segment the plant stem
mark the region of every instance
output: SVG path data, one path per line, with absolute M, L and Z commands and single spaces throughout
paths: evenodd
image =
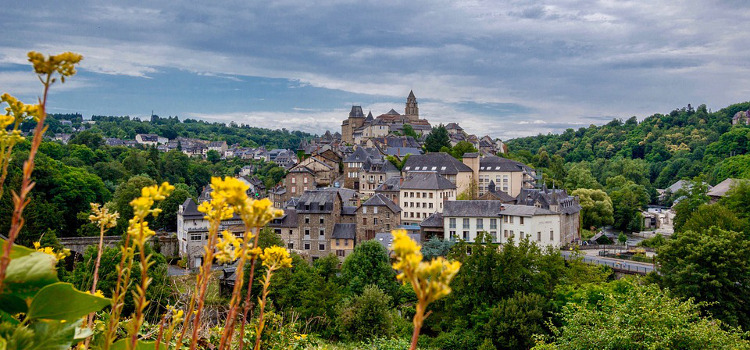
M 96 293 L 96 289 L 98 281 L 98 275 L 103 247 L 104 226 L 100 226 L 100 238 L 99 240 L 97 258 L 95 264 L 95 268 L 93 274 L 93 280 L 91 290 L 92 294 Z M 86 324 L 90 326 L 88 327 L 93 330 L 93 322 L 95 313 L 93 312 L 88 315 Z M 87 337 L 84 343 L 85 348 L 87 349 L 91 341 L 91 337 Z
M 257 256 L 253 256 L 251 260 L 251 267 L 248 282 L 246 296 L 243 307 L 243 316 L 240 329 L 239 349 L 243 349 L 244 341 L 244 332 L 245 326 L 247 322 L 248 313 L 250 309 L 251 291 L 253 282 Z M 254 240 L 253 247 L 258 247 L 259 232 L 256 228 L 256 234 Z
M 136 245 L 139 249 L 141 268 L 141 283 L 140 288 L 137 289 L 137 298 L 135 301 L 135 318 L 131 320 L 130 349 L 135 349 L 138 337 L 138 332 L 143 322 L 144 316 L 143 310 L 144 311 L 149 302 L 146 299 L 146 292 L 150 282 L 150 278 L 148 275 L 148 269 L 150 265 L 150 255 L 145 255 L 145 249 L 146 239 L 144 231 L 145 222 L 143 217 L 139 222 L 140 235 Z
M 44 82 L 44 88 L 43 97 L 40 101 L 39 110 L 39 119 L 35 128 L 32 142 L 28 158 L 24 163 L 23 168 L 23 176 L 19 194 L 13 192 L 14 210 L 12 216 L 11 225 L 7 241 L 0 259 L 0 291 L 2 291 L 7 268 L 10 262 L 10 255 L 12 246 L 25 222 L 24 218 L 22 217 L 23 211 L 30 201 L 27 197 L 35 183 L 30 179 L 34 168 L 34 158 L 41 143 L 43 134 L 46 130 L 44 124 L 46 117 L 46 103 L 52 75 L 50 72 Z
M 263 288 L 261 296 L 260 307 L 260 312 L 258 324 L 256 328 L 256 340 L 254 350 L 260 350 L 261 337 L 264 326 L 264 313 L 268 292 L 268 288 L 270 284 L 270 280 L 274 269 L 275 269 L 275 265 L 270 265 L 272 266 L 268 266 L 267 272 L 263 284 Z
M 246 231 L 243 240 L 242 253 L 236 269 L 236 276 L 231 299 L 229 304 L 230 308 L 220 343 L 219 350 L 223 350 L 230 347 L 234 331 L 234 327 L 237 315 L 244 278 L 244 265 L 246 261 L 246 255 L 250 248 L 251 249 L 249 240 L 251 236 L 251 231 Z M 254 228 L 255 234 L 257 236 L 258 228 Z

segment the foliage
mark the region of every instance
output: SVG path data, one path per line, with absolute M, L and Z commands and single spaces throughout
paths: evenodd
M 440 152 L 442 147 L 451 147 L 449 134 L 446 128 L 442 123 L 438 127 L 433 127 L 430 133 L 426 136 L 425 141 L 424 147 L 427 152 Z
M 613 212 L 613 204 L 606 192 L 597 189 L 578 188 L 571 193 L 572 196 L 578 196 L 581 207 L 581 213 L 582 227 L 587 228 L 600 228 L 614 223 Z
M 437 257 L 446 257 L 455 243 L 454 241 L 448 240 L 442 240 L 436 236 L 433 237 L 422 245 L 421 253 L 422 253 L 425 260 L 431 260 Z
M 613 218 L 614 220 L 613 227 L 620 230 L 631 232 L 638 232 L 642 229 L 643 221 L 641 211 L 648 203 L 650 197 L 645 187 L 636 183 L 622 175 L 618 175 L 607 179 L 607 190 L 612 201 L 613 207 Z
M 721 203 L 738 216 L 739 218 L 750 219 L 750 180 L 741 180 L 739 181 L 735 181 L 733 185 L 723 198 L 721 199 Z
M 688 181 L 687 190 L 682 190 L 677 191 L 676 195 L 682 198 L 673 207 L 675 213 L 675 217 L 673 222 L 675 232 L 681 232 L 684 224 L 697 209 L 702 205 L 708 202 L 709 198 L 706 194 L 708 190 L 707 185 L 701 178 L 697 178 L 692 181 Z
M 658 248 L 665 244 L 667 240 L 664 236 L 660 234 L 657 234 L 653 237 L 645 239 L 638 243 L 639 246 L 654 248 Z
M 592 174 L 589 168 L 583 164 L 573 164 L 567 171 L 564 183 L 565 188 L 570 191 L 574 191 L 578 189 L 602 189 L 601 185 Z
M 375 286 L 388 296 L 390 300 L 394 300 L 398 299 L 399 287 L 395 278 L 396 274 L 390 266 L 388 252 L 380 243 L 374 240 L 369 240 L 357 245 L 352 253 L 344 260 L 341 270 L 341 277 L 343 281 L 346 281 L 347 289 L 350 295 L 359 295 L 364 292 L 366 286 L 371 285 Z
M 385 158 L 394 165 L 397 169 L 401 170 L 406 163 L 410 155 L 411 154 L 406 154 L 399 159 L 398 157 L 390 155 Z
M 347 300 L 342 304 L 336 323 L 339 328 L 341 336 L 345 339 L 354 340 L 364 340 L 374 338 L 391 336 L 394 332 L 394 318 L 398 317 L 390 306 L 392 301 L 390 296 L 375 285 L 368 285 L 363 288 L 362 293 Z
M 687 220 L 681 227 L 681 231 L 693 231 L 702 233 L 708 230 L 712 227 L 716 227 L 725 230 L 750 233 L 747 219 L 741 219 L 736 216 L 737 211 L 730 210 L 721 204 L 716 203 L 712 204 L 704 204 L 699 206 L 690 216 Z
M 750 242 L 743 234 L 712 227 L 701 232 L 691 231 L 680 232 L 677 237 L 670 240 L 659 249 L 657 257 L 663 286 L 667 288 L 676 296 L 683 298 L 693 298 L 698 302 L 708 302 L 702 308 L 717 318 L 733 326 L 741 326 L 746 330 L 750 325 L 750 305 L 744 300 L 750 291 L 750 286 L 747 282 L 750 278 Z
M 705 349 L 749 348 L 750 344 L 735 330 L 724 330 L 720 324 L 714 320 L 702 316 L 698 306 L 689 300 L 685 301 L 670 297 L 655 285 L 641 285 L 634 281 L 616 281 L 603 289 L 597 285 L 591 285 L 584 288 L 582 295 L 589 295 L 564 306 L 561 316 L 563 321 L 561 326 L 552 326 L 553 337 L 537 344 L 533 349 Z
M 478 151 L 473 145 L 473 144 L 467 141 L 459 141 L 455 146 L 445 149 L 441 148 L 440 152 L 444 152 L 448 153 L 455 158 L 460 160 L 465 153 L 478 152 Z

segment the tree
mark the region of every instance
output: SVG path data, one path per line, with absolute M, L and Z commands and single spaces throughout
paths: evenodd
M 579 202 L 582 208 L 581 213 L 583 228 L 598 228 L 610 225 L 614 222 L 613 215 L 613 204 L 606 192 L 598 189 L 579 188 L 573 191 L 571 194 L 579 197 Z
M 419 135 L 414 131 L 413 127 L 409 124 L 404 124 L 403 127 L 403 135 L 413 137 L 414 139 L 418 139 L 419 137 Z
M 733 212 L 737 214 L 738 217 L 743 218 L 750 219 L 750 180 L 744 179 L 739 181 L 735 181 L 733 185 L 720 202 L 723 204 Z
M 627 235 L 626 235 L 622 232 L 620 232 L 618 236 L 618 243 L 620 243 L 620 245 L 624 245 L 627 241 Z
M 674 295 L 683 298 L 694 298 L 696 302 L 708 302 L 702 307 L 714 316 L 733 326 L 741 326 L 746 330 L 750 325 L 750 303 L 746 300 L 750 292 L 750 241 L 740 233 L 713 227 L 703 232 L 689 231 L 680 232 L 677 237 L 670 240 L 660 249 L 657 258 L 663 286 L 669 288 Z
M 465 153 L 478 152 L 478 151 L 470 142 L 466 141 L 460 141 L 447 152 L 457 159 L 461 159 Z
M 162 229 L 171 232 L 177 231 L 177 213 L 180 205 L 185 202 L 186 199 L 190 198 L 189 187 L 183 183 L 179 183 L 175 185 L 175 190 L 164 200 L 158 203 L 158 208 L 162 210 L 154 220 L 153 229 Z
M 613 226 L 617 229 L 632 232 L 638 232 L 642 229 L 643 221 L 641 211 L 648 203 L 650 197 L 645 187 L 637 184 L 621 175 L 607 179 L 607 189 L 613 204 L 613 216 L 614 222 Z
M 544 342 L 538 343 L 533 349 L 538 350 L 611 349 L 747 349 L 750 344 L 737 330 L 725 330 L 720 323 L 701 315 L 699 307 L 692 301 L 670 297 L 657 286 L 653 284 L 642 285 L 635 281 L 624 280 L 607 283 L 603 288 L 598 283 L 583 287 L 584 292 L 593 291 L 592 296 L 597 296 L 592 303 L 586 299 L 567 304 L 560 315 L 562 319 L 562 326 L 552 325 L 552 332 L 555 336 Z
M 712 204 L 704 204 L 698 207 L 696 211 L 692 213 L 685 223 L 680 229 L 684 231 L 693 231 L 701 233 L 706 231 L 712 227 L 717 227 L 724 230 L 729 230 L 739 232 L 748 231 L 745 233 L 750 233 L 747 220 L 738 218 L 735 212 L 718 203 Z
M 346 282 L 348 292 L 352 295 L 358 295 L 362 293 L 366 285 L 375 285 L 394 299 L 398 297 L 399 288 L 395 273 L 390 264 L 388 253 L 384 247 L 378 242 L 374 240 L 369 240 L 357 245 L 354 250 L 345 260 L 341 269 L 341 279 Z
M 439 256 L 446 257 L 455 242 L 448 240 L 443 240 L 435 236 L 424 243 L 421 250 L 424 260 L 427 261 L 431 260 Z
M 442 147 L 451 147 L 449 134 L 443 123 L 438 126 L 433 128 L 431 132 L 426 136 L 425 143 L 425 148 L 427 152 L 439 152 Z
M 72 144 L 85 145 L 93 150 L 97 149 L 104 144 L 104 140 L 101 134 L 94 132 L 90 130 L 85 130 L 74 135 L 67 144 Z
M 206 155 L 206 159 L 213 164 L 214 164 L 218 163 L 221 159 L 221 156 L 218 151 L 214 150 L 209 150 Z
M 688 190 L 682 189 L 678 190 L 675 195 L 679 198 L 679 202 L 673 206 L 675 213 L 675 217 L 673 222 L 675 232 L 680 232 L 684 224 L 692 214 L 695 211 L 702 205 L 708 202 L 709 198 L 706 193 L 708 192 L 707 185 L 701 178 L 697 178 L 688 182 L 688 186 L 685 186 Z
M 528 294 L 520 292 L 516 292 L 510 297 L 499 301 L 496 305 L 480 315 L 478 319 L 483 325 L 477 329 L 479 338 L 492 339 L 495 348 L 506 349 L 528 349 L 534 345 L 533 335 L 545 333 L 546 314 L 549 308 L 547 299 L 535 293 Z
M 124 233 L 128 224 L 128 220 L 133 217 L 133 210 L 130 204 L 131 201 L 141 195 L 141 188 L 157 184 L 154 180 L 148 177 L 139 175 L 131 177 L 128 181 L 121 184 L 117 187 L 112 199 L 113 205 L 113 209 L 119 213 L 118 225 L 111 231 L 114 234 Z
M 342 307 L 336 322 L 342 336 L 347 339 L 358 340 L 364 340 L 379 337 L 388 337 L 392 335 L 394 331 L 393 323 L 396 316 L 390 307 L 391 301 L 391 297 L 375 285 L 369 285 L 364 287 L 362 294 L 355 296 L 344 303 Z
M 573 164 L 567 172 L 564 182 L 564 187 L 569 191 L 573 191 L 580 188 L 593 189 L 601 189 L 602 187 L 585 164 Z

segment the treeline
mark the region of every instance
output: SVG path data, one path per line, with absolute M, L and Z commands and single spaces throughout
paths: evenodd
M 151 226 L 155 229 L 171 231 L 176 230 L 176 211 L 186 198 L 197 198 L 205 185 L 209 184 L 212 176 L 234 176 L 246 165 L 254 166 L 256 176 L 270 188 L 279 182 L 287 172 L 272 162 L 263 162 L 236 158 L 207 160 L 189 157 L 180 151 L 160 152 L 154 148 L 134 148 L 106 146 L 102 135 L 92 130 L 86 130 L 75 135 L 67 145 L 51 141 L 43 142 L 36 157 L 36 185 L 31 193 L 32 201 L 23 213 L 27 221 L 18 239 L 19 244 L 30 245 L 44 234 L 61 237 L 95 235 L 99 233 L 89 222 L 90 203 L 106 203 L 121 214 L 119 225 L 110 233 L 118 234 L 123 232 L 132 213 L 129 202 L 139 194 L 142 187 L 166 181 L 177 186 L 175 193 L 167 200 L 160 203 L 163 212 Z M 22 164 L 28 153 L 29 143 L 25 141 L 15 147 L 12 159 L 8 168 L 8 179 L 0 205 L 0 215 L 10 216 L 13 208 L 11 191 L 18 191 L 22 170 Z M 0 230 L 7 232 L 10 222 L 0 222 Z
M 746 126 L 731 126 L 731 119 L 737 111 L 750 109 L 750 102 L 743 102 L 709 113 L 703 104 L 696 109 L 690 108 L 677 109 L 667 114 L 653 114 L 639 123 L 635 116 L 625 121 L 615 119 L 603 126 L 592 125 L 586 128 L 568 129 L 561 134 L 549 134 L 508 140 L 507 144 L 514 156 L 544 170 L 547 183 L 563 186 L 569 167 L 579 162 L 587 166 L 602 184 L 606 182 L 606 175 L 621 164 L 620 159 L 633 160 L 629 164 L 637 166 L 637 170 L 645 177 L 652 188 L 664 188 L 679 180 L 705 174 L 709 183 L 713 185 L 727 178 L 745 174 L 750 175 L 750 166 L 745 156 L 750 150 L 750 129 Z
M 268 149 L 281 148 L 296 150 L 303 139 L 311 139 L 314 135 L 300 131 L 290 131 L 284 128 L 276 130 L 265 129 L 232 122 L 228 125 L 217 122 L 210 122 L 192 119 L 187 119 L 180 121 L 178 117 L 160 117 L 155 115 L 149 120 L 142 120 L 125 116 L 95 116 L 91 119 L 97 123 L 92 125 L 90 130 L 97 132 L 106 137 L 134 140 L 136 134 L 153 133 L 173 140 L 178 137 L 195 138 L 214 141 L 226 141 L 229 145 L 238 144 L 244 147 L 255 147 L 264 146 Z M 51 114 L 46 121 L 49 125 L 48 133 L 61 133 L 70 132 L 75 128 L 79 128 L 83 123 L 83 117 L 79 114 Z M 34 127 L 33 122 L 23 126 L 30 131 Z M 70 120 L 72 125 L 62 125 L 61 120 Z

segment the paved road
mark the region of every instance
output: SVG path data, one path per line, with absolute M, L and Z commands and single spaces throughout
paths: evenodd
M 609 266 L 618 271 L 623 272 L 629 272 L 641 274 L 646 274 L 654 270 L 653 264 L 637 262 L 626 260 L 603 257 L 586 255 L 582 256 L 583 262 Z M 574 252 L 568 251 L 561 251 L 561 253 L 565 259 L 569 259 Z

